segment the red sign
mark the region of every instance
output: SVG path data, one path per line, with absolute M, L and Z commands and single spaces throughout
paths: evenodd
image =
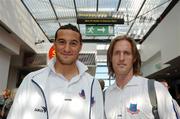
M 49 58 L 50 59 L 54 57 L 56 53 L 55 52 L 54 45 L 52 45 L 49 51 L 49 56 L 48 54 Z

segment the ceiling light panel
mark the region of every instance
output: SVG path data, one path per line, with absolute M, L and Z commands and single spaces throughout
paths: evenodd
M 96 11 L 97 0 L 74 0 L 76 1 L 77 11 L 84 11 L 89 12 Z
M 60 19 L 66 19 L 70 17 L 71 18 L 75 18 L 76 16 L 75 10 L 75 6 L 73 0 L 51 0 L 57 14 L 59 20 Z
M 135 0 L 122 0 L 121 3 L 120 7 L 118 11 L 122 12 L 125 14 L 123 15 L 130 18 L 128 18 L 129 20 L 130 21 L 134 20 L 134 18 L 138 12 L 141 6 L 144 1 L 145 0 L 137 0 L 139 1 Z
M 99 7 L 98 5 L 98 11 L 114 11 L 115 12 L 118 6 L 117 7 L 119 0 L 113 0 L 113 3 L 112 0 L 99 0 L 99 5 L 98 3 Z
M 95 36 L 95 39 L 102 39 L 103 40 L 108 39 L 109 36 Z
M 55 15 L 51 6 L 49 0 L 22 0 L 22 1 L 27 7 L 32 14 L 36 19 L 44 19 L 55 18 Z
M 138 17 L 141 18 L 145 18 L 146 22 L 150 21 L 154 21 L 162 14 L 165 9 L 169 4 L 171 1 L 172 0 L 147 0 L 144 5 Z
M 59 27 L 59 24 L 57 23 L 39 23 L 41 27 L 44 31 L 47 36 L 51 39 L 54 39 L 54 36 L 56 31 Z
M 130 26 L 130 25 L 125 24 L 123 25 L 114 25 L 114 34 L 115 36 L 120 35 L 126 35 L 127 32 Z
M 76 23 L 77 25 L 77 20 L 74 16 L 73 18 L 61 18 L 57 20 L 61 23 L 61 25 L 65 23 Z
M 93 36 L 87 36 L 83 35 L 82 38 L 83 40 L 88 39 L 92 40 L 96 38 Z
M 81 34 L 84 35 L 85 35 L 86 28 L 85 24 L 79 24 Z
M 149 30 L 152 25 L 155 24 L 155 23 L 157 19 L 162 13 L 169 4 L 170 2 L 166 0 L 162 1 L 164 0 L 147 0 L 144 5 L 139 15 L 135 21 L 134 25 L 133 25 L 129 34 L 135 39 L 143 39 L 143 37 Z M 137 31 L 138 31 L 141 30 L 140 34 L 134 32 Z

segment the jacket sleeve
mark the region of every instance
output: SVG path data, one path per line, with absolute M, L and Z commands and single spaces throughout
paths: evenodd
M 94 80 L 93 91 L 92 96 L 94 96 L 94 100 L 95 102 L 92 106 L 92 114 L 91 112 L 92 116 L 91 115 L 92 118 L 93 119 L 104 119 L 104 113 L 103 98 L 102 91 L 99 83 L 96 79 Z
M 165 86 L 161 84 L 162 83 L 156 82 L 155 84 L 157 99 L 158 107 L 158 111 L 160 119 L 177 119 L 173 106 L 172 99 L 173 101 L 172 97 L 169 92 L 167 88 L 163 87 Z
M 30 81 L 30 77 L 28 76 L 26 76 L 23 80 L 21 84 L 18 89 L 16 94 L 12 105 L 8 114 L 7 119 L 22 119 L 23 117 L 23 110 L 24 110 L 26 106 L 25 106 L 28 102 L 28 87 L 29 87 L 28 85 Z

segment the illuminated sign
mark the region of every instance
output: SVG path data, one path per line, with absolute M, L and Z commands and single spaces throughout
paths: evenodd
M 122 12 L 78 12 L 77 19 L 77 23 L 80 24 L 124 24 L 124 16 Z
M 86 25 L 86 30 L 85 34 L 87 35 L 96 36 L 110 36 L 114 35 L 114 29 L 113 25 Z

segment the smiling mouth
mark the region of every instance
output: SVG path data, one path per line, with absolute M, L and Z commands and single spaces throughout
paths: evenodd
M 73 54 L 61 54 L 64 56 L 71 56 Z

